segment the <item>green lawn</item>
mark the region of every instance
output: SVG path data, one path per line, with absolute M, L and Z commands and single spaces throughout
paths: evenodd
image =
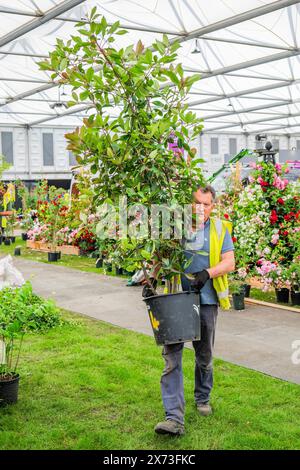
M 25 342 L 20 368 L 21 377 L 19 402 L 15 405 L 0 409 L 0 449 L 162 449 L 300 449 L 300 386 L 275 379 L 259 373 L 218 360 L 215 361 L 215 384 L 212 401 L 215 412 L 213 416 L 204 418 L 197 415 L 193 402 L 193 351 L 186 349 L 184 353 L 184 364 L 186 408 L 186 435 L 180 438 L 154 435 L 153 427 L 163 416 L 159 382 L 163 363 L 160 348 L 155 345 L 153 338 L 118 328 L 89 318 L 71 315 L 81 321 L 79 326 L 58 328 L 45 335 L 30 335 Z

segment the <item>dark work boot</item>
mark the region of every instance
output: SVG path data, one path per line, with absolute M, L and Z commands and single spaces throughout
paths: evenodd
M 178 422 L 171 419 L 166 419 L 166 420 L 157 424 L 155 428 L 155 432 L 159 434 L 167 434 L 175 436 L 183 435 L 184 433 L 184 425 L 179 423 Z
M 212 409 L 209 403 L 200 403 L 196 405 L 198 411 L 201 416 L 208 416 L 212 414 Z

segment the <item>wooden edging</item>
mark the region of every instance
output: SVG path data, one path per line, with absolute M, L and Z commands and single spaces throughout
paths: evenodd
M 271 307 L 279 309 L 286 310 L 294 312 L 300 313 L 300 309 L 290 306 L 286 306 L 278 304 L 267 302 L 260 300 L 249 298 L 245 298 L 245 302 L 247 303 L 260 305 L 268 307 Z

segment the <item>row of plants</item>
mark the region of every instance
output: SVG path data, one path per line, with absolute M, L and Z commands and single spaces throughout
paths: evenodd
M 249 284 L 251 279 L 255 278 L 260 281 L 263 292 L 275 289 L 278 301 L 288 302 L 290 290 L 292 303 L 298 305 L 300 300 L 300 211 L 299 182 L 289 182 L 284 175 L 289 171 L 287 165 L 275 164 L 262 162 L 253 164 L 253 171 L 249 178 L 249 183 L 245 188 L 240 184 L 231 185 L 227 193 L 221 198 L 218 209 L 224 217 L 233 223 L 233 239 L 235 246 L 235 252 L 237 269 L 231 280 L 231 288 L 233 293 L 239 293 L 243 288 L 243 284 Z
M 46 245 L 50 247 L 51 251 L 57 252 L 62 245 L 68 245 L 80 248 L 81 252 L 86 253 L 92 252 L 96 250 L 96 239 L 95 230 L 97 221 L 97 217 L 93 212 L 93 205 L 91 204 L 92 192 L 87 174 L 78 174 L 74 190 L 71 195 L 63 189 L 48 185 L 46 179 L 39 183 L 34 190 L 30 193 L 23 183 L 17 184 L 18 192 L 25 203 L 22 208 L 22 217 L 21 226 L 26 238 L 31 241 Z

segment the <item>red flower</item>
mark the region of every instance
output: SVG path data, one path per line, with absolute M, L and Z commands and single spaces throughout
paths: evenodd
M 285 236 L 286 236 L 290 233 L 286 230 L 285 231 L 284 230 L 282 234 Z
M 284 200 L 282 198 L 278 198 L 277 201 L 278 204 L 284 205 Z
M 233 236 L 232 239 L 233 243 L 236 243 L 237 242 L 237 238 Z
M 224 215 L 224 218 L 228 220 L 229 218 L 229 216 L 226 212 Z
M 271 212 L 270 219 L 270 223 L 273 225 L 277 222 L 278 218 L 276 211 L 276 210 L 273 209 Z

